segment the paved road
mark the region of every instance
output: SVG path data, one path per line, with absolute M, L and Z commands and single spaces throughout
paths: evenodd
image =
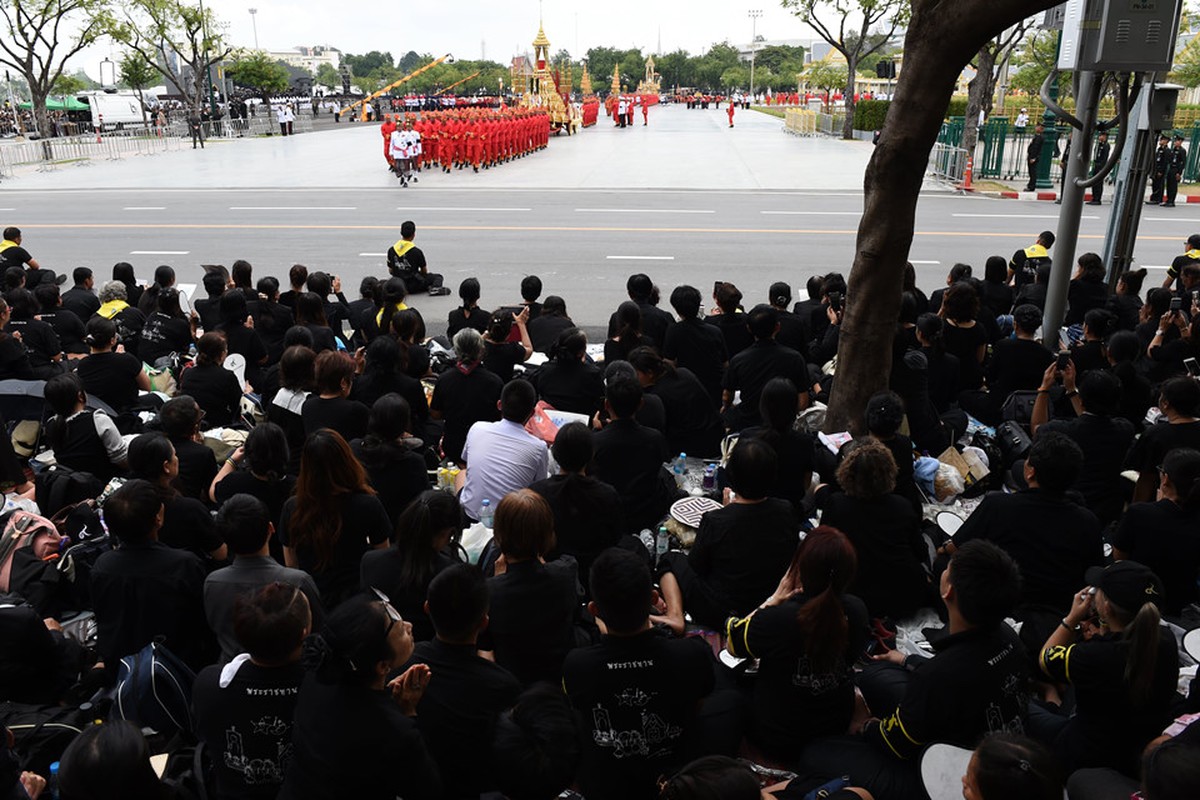
M 733 280 L 753 303 L 764 299 L 769 282 L 789 279 L 797 295 L 809 274 L 849 269 L 861 206 L 859 185 L 870 145 L 798 139 L 781 134 L 774 118 L 743 112 L 734 131 L 720 127 L 714 114 L 660 108 L 650 127 L 621 132 L 606 126 L 551 143 L 550 150 L 480 175 L 434 173 L 406 191 L 390 184 L 374 149 L 378 132 L 366 126 L 293 138 L 231 143 L 192 159 L 193 151 L 21 178 L 0 193 L 0 220 L 25 230 L 25 243 L 42 263 L 61 270 L 84 264 L 104 272 L 117 260 L 132 261 L 143 278 L 160 262 L 175 265 L 184 283 L 198 281 L 201 263 L 226 263 L 246 257 L 260 274 L 284 275 L 292 262 L 336 272 L 351 295 L 362 275 L 385 273 L 383 252 L 398 236 L 399 221 L 413 219 L 431 265 L 452 287 L 469 275 L 482 279 L 485 307 L 515 300 L 520 277 L 537 272 L 549 293 L 563 295 L 574 320 L 589 326 L 601 325 L 624 296 L 624 280 L 630 272 L 647 271 L 667 294 L 677 283 L 690 282 L 703 290 L 717 279 Z M 1048 203 L 965 197 L 931 191 L 921 197 L 911 259 L 926 290 L 941 286 L 949 266 L 960 260 L 980 267 L 989 254 L 1009 255 L 1043 229 L 1055 229 L 1058 207 Z M 1147 265 L 1167 265 L 1189 233 L 1200 231 L 1200 211 L 1184 207 L 1146 210 L 1137 257 Z M 1099 250 L 1109 207 L 1085 207 L 1079 251 Z M 454 297 L 420 300 L 428 319 L 443 321 Z M 312 184 L 252 188 L 271 176 L 296 181 L 311 161 Z M 687 167 L 701 157 L 715 165 L 709 173 Z M 287 153 L 285 147 L 305 148 L 303 159 Z M 341 185 L 317 186 L 341 173 Z M 681 189 L 653 188 L 674 179 Z M 667 158 L 673 148 L 679 152 L 679 165 Z M 575 173 L 590 163 L 586 180 Z

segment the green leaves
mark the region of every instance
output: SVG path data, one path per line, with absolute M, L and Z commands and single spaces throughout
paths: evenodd
M 235 53 L 232 63 L 228 63 L 225 68 L 226 73 L 237 85 L 258 90 L 260 93 L 267 94 L 282 92 L 287 89 L 289 82 L 289 72 L 284 65 L 261 51 L 240 51 Z

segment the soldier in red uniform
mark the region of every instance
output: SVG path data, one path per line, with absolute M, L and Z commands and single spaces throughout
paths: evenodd
M 390 170 L 394 165 L 393 159 L 390 152 L 390 144 L 391 134 L 398 128 L 390 115 L 385 115 L 384 120 L 380 130 L 383 141 L 383 150 L 386 161 Z
M 729 122 L 729 127 L 732 128 L 735 126 L 733 121 L 735 112 L 734 100 L 730 96 L 729 103 L 727 109 L 727 114 Z

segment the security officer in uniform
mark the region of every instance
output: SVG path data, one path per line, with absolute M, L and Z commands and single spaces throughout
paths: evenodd
M 1165 177 L 1166 183 L 1166 201 L 1163 207 L 1175 207 L 1175 200 L 1182 175 L 1185 170 L 1187 161 L 1187 151 L 1182 145 L 1183 137 L 1177 134 L 1174 138 L 1173 145 L 1169 152 L 1169 161 Z
M 1168 144 L 1169 140 L 1166 134 L 1160 134 L 1158 146 L 1155 153 L 1151 184 L 1151 196 L 1147 204 L 1156 205 L 1162 203 L 1165 179 L 1170 163 L 1170 154 Z
M 1026 189 L 1028 191 L 1035 191 L 1038 171 L 1038 163 L 1040 159 L 1042 151 L 1044 139 L 1044 125 L 1038 124 L 1027 148 L 1027 162 L 1029 173 L 1029 180 Z
M 1167 271 L 1166 277 L 1162 285 L 1163 288 L 1177 290 L 1182 289 L 1182 282 L 1181 278 L 1183 270 L 1189 266 L 1200 265 L 1200 234 L 1191 234 L 1185 242 L 1186 252 L 1173 260 Z
M 1044 265 L 1049 265 L 1051 261 L 1048 251 L 1055 241 L 1055 234 L 1050 231 L 1043 231 L 1038 237 L 1035 243 L 1029 247 L 1016 251 L 1010 261 L 1008 275 L 1013 287 L 1018 290 L 1027 283 L 1031 284 L 1035 282 L 1038 268 Z
M 1111 146 L 1108 142 L 1107 131 L 1101 130 L 1098 135 L 1098 139 L 1092 164 L 1090 175 L 1095 176 L 1106 164 L 1111 154 Z M 1101 181 L 1091 188 L 1092 198 L 1087 204 L 1094 205 L 1101 205 L 1105 181 Z

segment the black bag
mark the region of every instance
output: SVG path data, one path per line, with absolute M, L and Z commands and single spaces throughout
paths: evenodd
M 1005 399 L 1001 408 L 1001 420 L 1015 422 L 1028 429 L 1030 425 L 1034 405 L 1039 392 L 1021 390 L 1010 393 Z
M 40 472 L 35 479 L 35 500 L 38 506 L 45 514 L 52 515 L 66 507 L 97 496 L 103 491 L 104 485 L 91 473 L 73 470 L 61 465 L 54 465 Z
M 21 769 L 48 776 L 50 764 L 59 760 L 67 747 L 83 730 L 98 721 L 96 709 L 89 704 L 79 707 L 45 706 L 2 701 L 0 705 L 0 724 L 8 728 L 14 736 L 14 750 L 20 759 Z
M 207 800 L 210 796 L 209 788 L 213 783 L 213 767 L 202 742 L 176 749 L 170 754 L 162 776 L 163 783 L 172 788 L 177 800 Z
M 1029 435 L 1022 426 L 1012 421 L 1006 421 L 996 428 L 996 434 L 1001 453 L 1001 461 L 1004 469 L 1008 469 L 1017 461 L 1026 456 L 1032 445 L 1032 441 Z
M 153 641 L 137 653 L 122 658 L 119 665 L 117 682 L 112 693 L 114 718 L 130 720 L 142 727 L 148 727 L 165 737 L 192 732 L 191 694 L 195 676 L 191 669 L 169 651 L 161 641 Z

